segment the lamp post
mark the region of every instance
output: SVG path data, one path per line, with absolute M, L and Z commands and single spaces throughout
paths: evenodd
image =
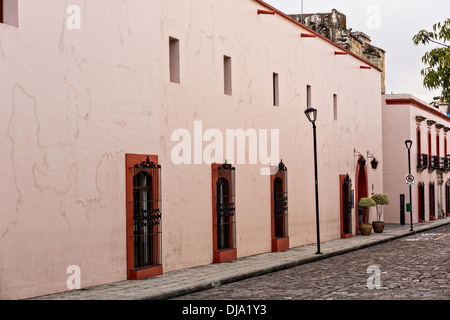
M 316 254 L 322 254 L 320 250 L 320 240 L 319 217 L 319 212 L 318 189 L 318 181 L 317 158 L 317 154 L 316 131 L 316 127 L 315 122 L 317 118 L 317 110 L 313 108 L 309 108 L 305 110 L 305 114 L 310 122 L 311 122 L 313 126 L 314 148 L 314 155 L 315 177 L 315 190 L 316 212 L 316 222 L 317 244 L 317 250 Z
M 411 169 L 410 150 L 413 142 L 410 140 L 406 140 L 405 143 L 406 147 L 408 151 L 408 162 L 409 174 L 411 174 Z M 414 231 L 413 229 L 412 210 L 412 197 L 411 188 L 411 184 L 409 184 L 409 188 L 410 206 L 410 221 L 411 227 L 410 231 Z

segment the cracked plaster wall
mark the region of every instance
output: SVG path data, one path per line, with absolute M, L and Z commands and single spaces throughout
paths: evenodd
M 360 70 L 361 61 L 353 57 L 341 60 L 333 55 L 335 46 L 320 39 L 303 39 L 298 36 L 303 29 L 278 15 L 257 15 L 256 10 L 265 7 L 253 0 L 211 1 L 196 0 L 134 1 L 89 0 L 69 1 L 44 0 L 39 6 L 23 4 L 19 13 L 20 28 L 0 25 L 0 70 L 9 77 L 0 77 L 1 116 L 0 121 L 1 162 L 0 173 L 4 181 L 0 188 L 3 204 L 0 219 L 0 298 L 20 298 L 66 290 L 66 268 L 73 264 L 80 266 L 82 287 L 126 279 L 125 222 L 125 153 L 156 154 L 163 167 L 163 264 L 164 272 L 210 263 L 212 258 L 211 169 L 208 164 L 175 166 L 171 160 L 171 151 L 175 143 L 169 140 L 173 130 L 186 127 L 193 134 L 193 121 L 202 121 L 204 129 L 280 129 L 280 156 L 289 169 L 289 232 L 292 247 L 315 242 L 312 143 L 312 129 L 303 112 L 306 107 L 306 85 L 312 85 L 313 104 L 319 111 L 318 131 L 321 195 L 338 195 L 339 173 L 355 176 L 356 160 L 353 154 L 354 147 L 364 154 L 368 150 L 381 158 L 381 126 L 380 73 L 376 70 Z M 236 164 L 237 239 L 238 257 L 270 251 L 270 199 L 268 178 L 259 174 L 260 166 Z M 339 200 L 330 196 L 320 200 L 322 240 L 339 237 Z M 170 83 L 168 68 L 168 37 L 180 39 L 181 84 Z M 223 55 L 233 57 L 233 96 L 223 95 Z M 67 5 L 77 3 L 82 13 L 81 30 L 68 30 L 65 26 Z M 280 108 L 272 107 L 272 72 L 278 72 L 280 83 Z M 381 170 L 369 173 L 369 191 L 382 191 L 382 178 Z M 339 108 L 338 121 L 332 121 L 332 93 L 338 94 Z
M 155 7 L 148 2 L 118 1 L 75 1 L 81 8 L 82 30 L 70 30 L 66 28 L 67 6 L 75 2 L 46 0 L 40 2 L 39 6 L 21 4 L 20 9 L 20 27 L 0 25 L 0 87 L 1 115 L 0 119 L 1 165 L 0 171 L 3 181 L 0 187 L 2 206 L 0 218 L 0 298 L 20 298 L 66 290 L 67 267 L 74 264 L 81 267 L 81 284 L 85 286 L 121 280 L 126 277 L 124 213 L 125 207 L 125 153 L 158 153 L 159 134 L 158 99 L 159 67 L 156 59 L 148 59 L 158 51 L 158 42 L 143 41 L 146 31 L 158 28 Z M 134 16 L 143 17 L 134 22 Z M 144 20 L 143 8 L 147 13 Z

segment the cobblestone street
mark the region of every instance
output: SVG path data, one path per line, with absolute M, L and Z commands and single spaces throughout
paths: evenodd
M 450 253 L 450 224 L 438 228 L 367 248 L 277 272 L 252 278 L 184 296 L 176 299 L 203 300 L 233 299 L 250 300 L 308 300 L 319 299 L 404 300 L 450 300 L 450 267 L 449 263 Z

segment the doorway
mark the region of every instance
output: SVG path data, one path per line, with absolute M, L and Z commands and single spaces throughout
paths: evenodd
M 356 171 L 356 184 L 355 188 L 356 192 L 355 197 L 355 206 L 358 210 L 355 210 L 356 220 L 356 234 L 360 233 L 359 232 L 360 223 L 363 222 L 368 221 L 368 211 L 366 208 L 362 208 L 362 216 L 359 216 L 359 202 L 361 198 L 368 197 L 369 192 L 368 191 L 368 179 L 366 161 L 364 157 L 360 156 L 358 159 Z
M 352 182 L 348 174 L 346 175 L 340 175 L 340 197 L 341 229 L 341 238 L 348 238 L 352 236 L 352 195 L 351 191 L 352 187 Z
M 429 220 L 431 221 L 436 220 L 436 214 L 435 189 L 435 184 L 434 182 L 430 182 L 429 185 Z
M 425 222 L 425 186 L 423 182 L 420 182 L 418 186 L 418 222 Z

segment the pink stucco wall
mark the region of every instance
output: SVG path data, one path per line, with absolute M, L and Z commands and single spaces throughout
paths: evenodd
M 163 169 L 162 183 L 163 205 L 163 265 L 166 271 L 212 263 L 211 167 L 207 164 L 175 165 L 170 156 L 176 142 L 171 141 L 171 134 L 181 127 L 194 134 L 194 121 L 202 121 L 203 129 L 280 129 L 280 157 L 289 169 L 289 234 L 292 247 L 316 242 L 312 127 L 303 113 L 306 107 L 306 85 L 312 87 L 312 106 L 318 109 L 318 147 L 321 241 L 340 237 L 339 175 L 348 173 L 354 181 L 356 166 L 355 148 L 366 157 L 367 150 L 381 160 L 383 156 L 382 146 L 380 70 L 359 68 L 364 62 L 351 55 L 335 56 L 336 46 L 320 38 L 300 38 L 300 32 L 308 32 L 279 14 L 257 16 L 257 9 L 268 9 L 259 2 L 251 0 L 209 1 L 86 1 L 81 4 L 81 30 L 69 30 L 66 25 L 67 8 L 64 2 L 47 0 L 38 4 L 21 2 L 18 29 L 0 24 L 0 67 L 3 75 L 0 79 L 0 96 L 2 107 L 0 121 L 1 165 L 0 266 L 0 298 L 9 299 L 22 298 L 66 290 L 67 268 L 71 264 L 81 268 L 81 283 L 84 287 L 126 279 L 125 212 L 125 153 L 156 154 Z M 260 175 L 260 165 L 236 164 L 236 234 L 238 258 L 270 251 L 270 192 L 269 177 Z M 180 84 L 169 82 L 169 37 L 178 39 L 180 44 Z M 383 160 L 377 170 L 368 169 L 369 193 L 383 193 Z M 232 57 L 232 96 L 223 94 L 223 55 Z M 272 75 L 279 73 L 279 107 L 272 106 Z M 338 95 L 338 115 L 335 121 L 333 114 L 333 94 Z

